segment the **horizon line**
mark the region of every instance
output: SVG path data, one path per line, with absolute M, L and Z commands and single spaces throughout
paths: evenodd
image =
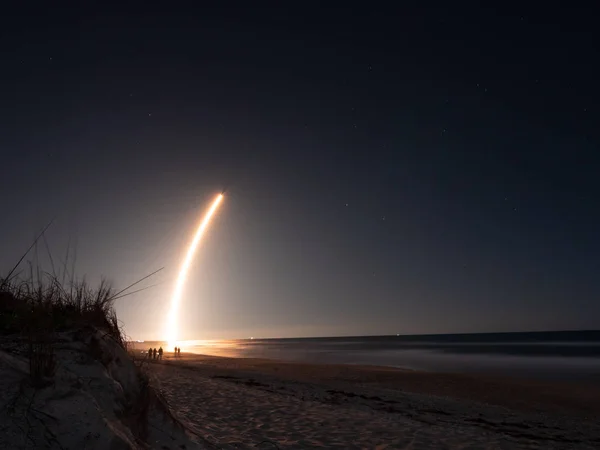
M 178 342 L 194 341 L 196 340 L 205 341 L 217 341 L 250 340 L 282 340 L 286 339 L 290 340 L 295 339 L 332 339 L 355 338 L 395 337 L 419 337 L 442 336 L 484 335 L 501 334 L 520 334 L 525 333 L 532 334 L 555 333 L 574 333 L 591 332 L 600 333 L 600 328 L 598 329 L 573 329 L 553 330 L 531 331 L 510 331 L 488 332 L 471 332 L 449 333 L 429 333 L 407 334 L 355 335 L 314 336 L 292 337 L 259 337 L 231 338 L 227 339 L 223 338 L 199 339 L 183 339 Z M 138 340 L 133 339 L 127 342 L 167 342 L 159 339 Z

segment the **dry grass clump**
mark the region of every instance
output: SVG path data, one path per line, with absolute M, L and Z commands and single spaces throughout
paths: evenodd
M 103 278 L 97 288 L 93 288 L 84 280 L 76 281 L 74 277 L 74 266 L 70 272 L 70 283 L 65 283 L 68 274 L 67 267 L 70 252 L 68 247 L 61 280 L 56 274 L 53 259 L 44 234 L 53 222 L 50 222 L 35 239 L 5 278 L 0 278 L 0 334 L 26 333 L 31 336 L 46 336 L 82 325 L 94 326 L 106 330 L 121 346 L 125 347 L 126 341 L 120 328 L 113 306 L 115 301 L 123 292 L 147 277 L 118 292 L 114 291 L 111 285 Z M 37 243 L 42 239 L 45 244 L 52 269 L 52 274 L 41 270 L 39 263 L 29 262 L 29 275 L 22 279 L 16 271 L 30 252 L 35 248 L 35 260 L 37 261 Z
M 44 380 L 53 377 L 56 363 L 54 357 L 53 345 L 56 333 L 79 328 L 83 326 L 92 326 L 103 330 L 125 349 L 126 341 L 113 307 L 115 293 L 111 286 L 103 279 L 95 290 L 84 280 L 73 284 L 67 291 L 55 276 L 48 275 L 35 281 L 33 275 L 27 279 L 0 280 L 0 334 L 19 334 L 27 339 L 31 378 L 34 384 L 43 384 Z
M 51 332 L 59 332 L 75 328 L 82 325 L 89 325 L 104 329 L 124 347 L 125 341 L 122 331 L 119 326 L 116 314 L 113 307 L 115 293 L 111 286 L 103 279 L 95 290 L 84 280 L 76 283 L 66 291 L 56 277 L 48 276 L 45 281 L 34 282 L 32 278 L 7 282 L 3 280 L 0 284 L 0 334 L 10 334 L 33 330 Z

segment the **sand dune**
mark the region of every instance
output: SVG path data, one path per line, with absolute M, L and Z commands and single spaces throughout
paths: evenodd
M 539 389 L 537 408 L 545 412 L 530 410 L 523 404 L 506 405 L 490 404 L 460 395 L 434 395 L 425 393 L 422 385 L 418 393 L 392 382 L 395 375 L 388 370 L 381 369 L 264 362 L 254 360 L 189 357 L 149 365 L 152 373 L 176 414 L 196 432 L 219 448 L 313 448 L 430 449 L 600 448 L 600 430 L 594 405 L 583 405 L 582 409 L 564 408 L 557 401 L 565 392 L 556 391 L 556 399 L 543 388 Z M 444 379 L 457 385 L 460 376 L 438 376 L 438 385 Z M 468 392 L 468 385 L 462 384 L 463 391 Z M 503 382 L 495 380 L 496 386 L 501 386 Z M 528 392 L 536 393 L 530 384 Z M 411 373 L 409 378 L 419 374 Z
M 27 355 L 27 342 L 16 335 L 0 338 L 0 449 L 7 449 L 120 449 L 201 449 L 207 447 L 171 418 L 151 389 L 147 389 L 134 363 L 124 349 L 102 331 L 90 327 L 79 330 L 57 334 L 54 344 L 54 354 L 57 366 L 56 373 L 43 385 L 34 387 L 31 383 Z

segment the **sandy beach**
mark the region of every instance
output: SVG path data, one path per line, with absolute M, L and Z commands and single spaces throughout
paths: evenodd
M 455 374 L 426 373 L 379 367 L 291 363 L 256 359 L 230 358 L 183 354 L 177 360 L 168 354 L 163 361 L 148 363 L 148 370 L 177 417 L 216 448 L 299 448 L 426 449 L 600 448 L 600 386 L 564 382 L 543 383 L 534 381 Z

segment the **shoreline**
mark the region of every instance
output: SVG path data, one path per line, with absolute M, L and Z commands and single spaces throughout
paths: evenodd
M 465 373 L 475 375 L 494 376 L 551 381 L 561 381 L 596 382 L 600 381 L 600 343 L 593 345 L 563 346 L 557 344 L 547 345 L 528 345 L 529 351 L 523 351 L 523 346 L 513 345 L 508 349 L 503 345 L 494 345 L 483 343 L 472 346 L 465 342 L 457 347 L 438 344 L 432 346 L 388 348 L 384 346 L 371 349 L 361 347 L 364 343 L 355 348 L 351 345 L 337 346 L 332 343 L 305 346 L 296 344 L 280 344 L 271 346 L 260 343 L 243 345 L 238 342 L 218 341 L 212 344 L 199 343 L 183 348 L 185 352 L 235 358 L 271 359 L 292 362 L 355 365 L 367 365 L 405 369 L 423 372 L 448 373 Z M 135 345 L 143 351 L 142 345 L 158 346 L 165 343 L 149 342 Z M 531 347 L 535 349 L 536 354 L 530 354 Z

